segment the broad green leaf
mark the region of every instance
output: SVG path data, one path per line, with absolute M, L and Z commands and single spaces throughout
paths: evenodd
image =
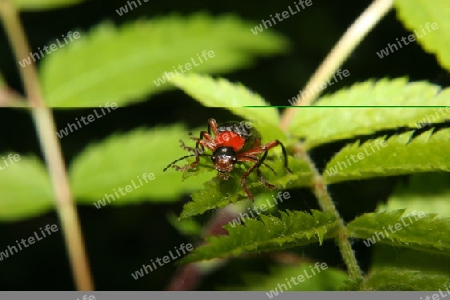
M 397 211 L 377 213 L 368 213 L 361 216 L 350 222 L 347 227 L 349 236 L 355 238 L 366 239 L 362 242 L 368 247 L 377 243 L 383 243 L 437 253 L 450 255 L 450 235 L 447 233 L 450 232 L 450 218 L 437 218 L 435 214 L 425 214 L 420 211 L 410 215 L 404 214 L 404 210 L 397 210 Z
M 182 234 L 188 236 L 200 236 L 201 232 L 202 232 L 203 228 L 197 221 L 193 219 L 189 219 L 179 220 L 177 216 L 173 213 L 168 214 L 168 220 L 171 225 L 175 228 Z
M 290 197 L 290 193 L 282 192 L 277 192 L 269 190 L 269 191 L 256 195 L 253 202 L 247 201 L 243 201 L 236 204 L 232 207 L 236 207 L 238 209 L 235 213 L 239 213 L 247 209 L 252 209 L 260 207 L 263 205 L 267 207 L 266 214 L 271 214 L 277 212 L 277 205 L 280 200 L 288 200 Z M 281 198 L 276 200 L 277 196 Z M 243 205 L 240 210 L 240 204 Z
M 400 209 L 406 209 L 406 213 L 410 213 L 414 210 L 419 211 L 423 211 L 426 213 L 435 213 L 442 217 L 450 217 L 450 173 L 419 173 L 411 176 L 407 185 L 400 183 L 393 194 L 389 198 L 385 204 L 380 204 L 377 211 L 390 211 Z
M 194 73 L 178 76 L 173 79 L 173 83 L 204 105 L 210 107 L 226 107 L 236 114 L 245 118 L 249 115 L 255 118 L 254 115 L 258 113 L 258 116 L 267 118 L 266 122 L 277 126 L 279 119 L 278 114 L 275 108 L 255 110 L 255 113 L 247 113 L 247 111 L 254 111 L 254 110 L 244 109 L 243 112 L 241 110 L 243 106 L 262 106 L 268 104 L 261 96 L 251 91 L 244 86 L 238 83 L 232 83 L 223 78 L 214 79 L 208 76 Z
M 171 168 L 163 173 L 163 169 L 174 160 L 189 153 L 179 147 L 179 139 L 188 136 L 186 129 L 179 125 L 168 127 L 159 127 L 151 129 L 138 129 L 128 133 L 114 135 L 103 141 L 90 146 L 76 158 L 70 170 L 70 176 L 74 193 L 80 202 L 93 205 L 94 200 L 100 200 L 105 198 L 105 194 L 112 195 L 115 199 L 109 198 L 112 204 L 126 204 L 143 200 L 155 202 L 178 201 L 178 196 L 184 193 L 198 189 L 205 180 L 211 178 L 210 174 L 201 174 L 182 183 L 182 174 Z M 150 176 L 144 175 L 154 173 L 154 179 Z
M 51 210 L 54 206 L 54 196 L 50 180 L 43 163 L 35 157 L 22 156 L 14 153 L 2 153 L 0 157 L 0 221 L 17 221 L 40 215 Z
M 334 236 L 339 222 L 332 213 L 325 213 L 313 210 L 311 214 L 303 212 L 281 212 L 281 218 L 268 215 L 260 215 L 261 220 L 249 219 L 245 220 L 245 226 L 236 226 L 226 225 L 225 227 L 230 234 L 225 236 L 208 237 L 206 245 L 193 250 L 190 255 L 181 260 L 184 263 L 233 256 L 238 256 L 242 254 L 265 252 L 266 251 L 286 249 L 318 242 L 322 243 L 323 240 Z
M 400 248 L 397 246 L 379 243 L 373 246 L 372 253 L 371 271 L 373 272 L 384 268 L 393 267 L 405 268 L 418 271 L 431 272 L 435 274 L 447 275 L 450 279 L 450 255 L 445 254 L 429 253 L 420 250 L 404 248 Z
M 278 285 L 284 284 L 288 287 L 288 291 L 337 291 L 344 283 L 344 282 L 348 277 L 344 271 L 328 267 L 327 263 L 319 262 L 317 266 L 311 263 L 302 263 L 298 266 L 280 267 L 273 268 L 270 275 L 263 275 L 259 273 L 251 274 L 245 274 L 244 279 L 247 283 L 245 287 L 239 287 L 226 290 L 269 291 L 268 294 L 275 296 L 275 291 L 280 292 Z M 286 277 L 289 281 L 291 289 L 286 281 Z M 291 278 L 294 277 L 294 282 Z
M 366 281 L 362 283 L 361 290 L 378 291 L 436 291 L 440 290 L 445 292 L 445 286 L 449 286 L 450 282 L 448 276 L 437 275 L 411 270 L 395 268 L 387 268 L 373 273 Z
M 407 29 L 411 30 L 415 37 L 415 39 L 427 52 L 435 54 L 441 66 L 450 71 L 450 20 L 448 16 L 450 15 L 450 7 L 447 0 L 436 0 L 432 1 L 422 0 L 395 0 L 395 5 L 398 17 L 404 24 Z
M 12 0 L 12 1 L 20 10 L 27 11 L 36 11 L 41 10 L 54 9 L 69 6 L 83 2 L 85 0 Z
M 408 83 L 404 77 L 392 80 L 385 79 L 377 81 L 372 80 L 354 85 L 347 89 L 343 89 L 333 94 L 322 97 L 314 106 L 297 108 L 297 113 L 289 127 L 290 132 L 296 136 L 305 138 L 305 147 L 310 148 L 326 143 L 338 140 L 346 139 L 361 135 L 369 135 L 381 130 L 392 129 L 403 127 L 420 128 L 429 123 L 438 123 L 450 118 L 450 88 L 440 91 L 440 87 L 426 82 L 418 82 Z M 396 107 L 381 108 L 376 106 L 448 106 L 438 108 L 410 107 L 406 108 Z M 375 106 L 373 107 L 339 107 L 337 106 Z
M 115 102 L 120 106 L 143 101 L 145 97 L 174 87 L 167 82 L 177 73 L 188 72 L 222 73 L 249 65 L 258 56 L 279 53 L 285 50 L 287 43 L 285 39 L 272 33 L 256 36 L 248 32 L 250 25 L 232 16 L 211 17 L 204 14 L 198 14 L 188 18 L 172 16 L 146 21 L 142 20 L 124 25 L 118 28 L 110 23 L 104 23 L 87 33 L 80 33 L 80 37 L 44 58 L 42 63 L 41 76 L 45 97 L 48 105 L 55 107 L 80 107 L 104 105 L 108 102 Z
M 415 174 L 410 177 L 408 183 L 401 182 L 385 204 L 380 204 L 377 211 L 391 211 L 399 209 L 405 209 L 405 213 L 411 214 L 414 211 L 422 211 L 426 213 L 434 213 L 441 217 L 450 217 L 450 173 L 424 173 L 420 174 Z M 425 253 L 420 250 L 400 248 L 390 245 L 376 244 L 374 246 L 371 270 L 375 270 L 388 267 L 401 267 L 410 269 L 450 275 L 450 256 L 442 255 L 438 255 L 435 253 Z
M 383 176 L 387 176 L 416 173 L 421 172 L 446 171 L 450 171 L 450 129 L 448 128 L 433 133 L 433 129 L 425 132 L 416 137 L 412 138 L 413 131 L 411 131 L 394 136 L 385 141 L 385 137 L 370 140 L 361 145 L 357 142 L 345 147 L 336 155 L 332 159 L 327 165 L 324 172 L 324 179 L 329 184 L 344 181 L 369 178 Z
M 228 180 L 224 181 L 216 177 L 205 183 L 202 188 L 191 195 L 193 200 L 184 205 L 180 218 L 185 218 L 194 216 L 216 208 L 220 208 L 240 200 L 248 200 L 240 184 L 241 180 L 241 176 L 245 171 L 244 167 L 234 170 Z M 277 174 L 274 174 L 271 170 L 264 166 L 260 168 L 265 179 L 279 189 L 310 186 L 312 182 L 312 176 L 307 164 L 300 160 L 293 159 L 292 157 L 288 157 L 289 165 L 292 173 L 288 173 L 284 168 L 280 157 L 275 162 L 271 162 L 266 158 L 266 162 L 274 169 Z M 253 196 L 270 191 L 253 172 L 247 179 L 247 185 Z M 272 192 L 276 195 L 280 190 Z
M 359 278 L 348 278 L 340 288 L 339 290 L 342 291 L 359 291 L 361 287 L 360 288 L 362 281 L 363 283 L 363 279 Z
M 255 108 L 245 108 L 242 106 L 263 106 L 268 104 L 257 94 L 251 91 L 241 84 L 232 83 L 227 80 L 222 78 L 214 79 L 208 76 L 193 73 L 191 74 L 178 76 L 173 79 L 173 83 L 203 105 L 209 107 L 222 107 L 227 109 L 236 115 L 250 122 L 252 126 L 258 129 L 267 142 L 276 139 L 284 140 L 284 135 L 279 128 L 279 115 L 277 109 L 273 107 Z

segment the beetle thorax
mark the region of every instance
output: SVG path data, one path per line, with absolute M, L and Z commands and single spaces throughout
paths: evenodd
M 218 147 L 218 148 L 223 147 L 229 147 L 233 148 L 234 151 L 237 152 L 243 147 L 245 143 L 245 139 L 238 134 L 238 133 L 231 131 L 226 131 L 218 134 L 215 139 L 215 142 Z

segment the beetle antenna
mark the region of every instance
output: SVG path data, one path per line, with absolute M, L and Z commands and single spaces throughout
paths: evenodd
M 209 154 L 190 154 L 192 155 L 187 155 L 180 158 L 176 160 L 171 163 L 165 168 L 164 167 L 163 172 L 167 171 L 166 170 L 177 162 L 190 157 L 197 156 L 212 156 Z

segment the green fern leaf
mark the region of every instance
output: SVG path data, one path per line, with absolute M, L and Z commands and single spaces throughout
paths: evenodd
M 410 176 L 408 183 L 401 182 L 396 188 L 394 192 L 384 204 L 379 205 L 377 211 L 391 211 L 399 209 L 405 209 L 405 213 L 411 214 L 414 211 L 422 211 L 425 213 L 433 213 L 440 217 L 450 217 L 450 177 L 450 173 L 420 173 Z M 374 270 L 387 267 L 401 267 L 421 271 L 425 271 L 443 274 L 450 276 L 450 256 L 444 254 L 438 255 L 435 253 L 425 253 L 420 250 L 400 248 L 392 245 L 382 244 L 373 245 L 373 256 L 371 269 Z
M 162 171 L 167 165 L 177 158 L 187 154 L 185 150 L 180 148 L 178 141 L 181 137 L 188 136 L 186 129 L 179 125 L 166 128 L 155 128 L 151 130 L 139 129 L 126 134 L 114 135 L 99 143 L 90 146 L 76 158 L 70 170 L 70 177 L 74 193 L 78 201 L 88 204 L 92 204 L 94 200 L 100 200 L 105 198 L 105 194 L 112 195 L 116 200 L 110 200 L 112 204 L 127 204 L 138 201 L 177 201 L 180 194 L 198 189 L 203 182 L 211 178 L 211 174 L 201 174 L 183 183 L 181 179 L 181 174 L 171 169 L 165 172 Z M 146 176 L 147 180 L 143 180 L 145 172 Z M 130 191 L 125 190 L 130 185 Z M 165 149 L 160 152 L 156 149 Z M 154 176 L 148 175 L 153 172 Z M 119 190 L 124 188 L 125 192 Z
M 185 75 L 181 75 L 174 78 L 173 83 L 182 89 L 205 106 L 210 107 L 226 107 L 236 114 L 244 118 L 247 118 L 247 112 L 241 112 L 242 106 L 263 106 L 268 104 L 261 96 L 251 91 L 244 86 L 238 83 L 238 84 L 231 83 L 227 80 L 222 78 L 214 79 L 208 76 L 194 73 Z M 255 113 L 260 113 L 260 117 L 268 118 L 267 122 L 277 125 L 279 120 L 278 114 L 275 108 L 270 109 L 260 109 Z M 250 111 L 248 108 L 243 111 Z
M 379 244 L 373 245 L 372 249 L 371 272 L 373 272 L 384 268 L 393 267 L 403 268 L 426 272 L 431 272 L 435 274 L 447 275 L 450 279 L 450 255 L 444 254 L 438 254 L 435 252 L 425 252 L 417 249 L 401 248 L 395 245 L 384 244 Z
M 120 106 L 145 100 L 144 97 L 174 87 L 167 83 L 171 77 L 170 72 L 176 74 L 174 69 L 181 65 L 186 72 L 189 64 L 194 72 L 226 72 L 250 64 L 257 55 L 267 55 L 281 52 L 286 49 L 287 42 L 284 38 L 269 32 L 264 35 L 255 36 L 248 32 L 249 25 L 235 17 L 227 16 L 214 18 L 203 14 L 198 14 L 188 18 L 174 16 L 148 21 L 139 21 L 117 28 L 110 23 L 104 23 L 88 33 L 80 33 L 81 37 L 48 56 L 44 56 L 41 72 L 42 83 L 46 100 L 49 106 L 58 107 L 80 107 L 104 105 L 108 102 L 115 102 Z M 99 49 L 108 49 L 100 52 Z
M 426 213 L 434 213 L 439 215 L 439 217 L 450 217 L 450 188 L 450 173 L 419 173 L 411 176 L 407 185 L 401 183 L 396 189 L 385 204 L 380 204 L 377 210 L 380 211 L 390 211 L 400 209 L 406 209 L 407 214 L 413 211 L 423 211 Z
M 332 213 L 325 213 L 313 210 L 311 214 L 303 212 L 281 212 L 281 219 L 273 216 L 260 215 L 261 220 L 249 219 L 245 221 L 245 226 L 235 226 L 234 228 L 230 225 L 225 226 L 229 233 L 227 236 L 209 237 L 206 245 L 196 249 L 188 256 L 181 260 L 184 263 L 233 256 L 238 256 L 242 254 L 263 252 L 267 251 L 285 249 L 309 244 L 317 242 L 322 243 L 323 240 L 334 236 L 339 222 Z
M 324 179 L 329 184 L 344 181 L 369 178 L 383 176 L 389 176 L 422 172 L 443 171 L 450 171 L 450 129 L 447 128 L 433 133 L 433 128 L 412 139 L 413 130 L 393 137 L 385 141 L 385 137 L 370 140 L 361 145 L 357 142 L 342 149 L 327 165 L 324 172 Z
M 205 183 L 202 188 L 191 195 L 193 200 L 184 205 L 180 218 L 184 218 L 191 217 L 213 209 L 224 207 L 229 204 L 248 199 L 240 185 L 241 175 L 245 172 L 244 168 L 236 170 L 228 180 L 224 181 L 216 177 Z M 263 166 L 261 168 L 263 175 L 266 180 L 280 189 L 311 186 L 312 178 L 310 170 L 307 164 L 299 160 L 295 160 L 290 157 L 289 164 L 292 173 L 287 173 L 282 164 L 280 159 L 275 163 L 268 164 L 275 170 L 276 174 Z M 253 172 L 247 179 L 247 185 L 250 191 L 254 196 L 270 191 Z
M 193 219 L 189 219 L 179 220 L 179 219 L 174 213 L 170 213 L 167 217 L 170 224 L 179 232 L 184 235 L 189 236 L 199 237 L 201 234 L 203 230 L 203 228 L 200 223 Z
M 34 157 L 20 156 L 17 154 L 7 157 L 12 153 L 3 153 L 0 157 L 4 157 L 8 164 L 8 167 L 3 160 L 0 160 L 0 176 L 0 220 L 5 221 L 17 221 L 40 215 L 50 210 L 54 207 L 54 199 L 53 192 L 49 177 L 44 166 L 41 161 Z M 8 159 L 11 158 L 12 162 Z
M 349 236 L 351 237 L 365 239 L 364 244 L 368 247 L 379 242 L 424 251 L 437 252 L 441 254 L 450 254 L 450 237 L 448 233 L 450 230 L 450 218 L 437 218 L 435 214 L 425 214 L 419 211 L 412 215 L 405 215 L 403 210 L 396 210 L 398 211 L 365 214 L 350 222 L 347 227 Z
M 421 128 L 424 124 L 433 123 L 438 123 L 450 118 L 450 89 L 441 90 L 438 86 L 425 82 L 408 83 L 406 79 L 400 78 L 392 80 L 369 81 L 356 84 L 350 88 L 341 90 L 334 94 L 322 97 L 315 106 L 298 108 L 296 116 L 290 126 L 289 131 L 296 136 L 305 138 L 305 147 L 310 148 L 326 143 L 338 140 L 350 138 L 360 135 L 369 135 L 381 130 L 392 129 L 400 127 L 406 127 Z M 391 105 L 408 106 L 449 106 L 438 108 L 429 107 L 403 108 L 399 107 L 381 108 L 376 106 L 393 106 Z M 367 105 L 375 107 L 357 107 L 353 108 L 337 106 L 360 106 Z M 333 106 L 325 108 L 319 106 Z
M 412 270 L 393 268 L 386 268 L 375 272 L 365 281 L 361 284 L 361 290 L 375 291 L 445 291 L 445 287 L 449 285 L 450 281 L 447 276 L 437 275 Z M 439 300 L 439 297 L 435 298 Z
M 12 1 L 20 10 L 27 11 L 36 11 L 41 10 L 54 9 L 69 6 L 83 2 L 85 0 L 12 0 Z
M 439 62 L 442 67 L 450 71 L 450 21 L 448 16 L 450 15 L 450 7 L 448 1 L 444 0 L 429 1 L 425 0 L 396 0 L 395 5 L 398 17 L 404 24 L 415 36 L 415 40 L 428 52 L 436 55 Z
M 272 269 L 269 275 L 266 276 L 259 273 L 244 275 L 244 279 L 247 283 L 245 287 L 239 287 L 227 288 L 226 290 L 264 291 L 269 291 L 268 295 L 270 294 L 270 290 L 275 290 L 278 286 L 278 284 L 286 284 L 286 278 L 289 280 L 292 288 L 288 291 L 337 291 L 344 283 L 348 276 L 344 271 L 328 267 L 325 263 L 320 263 L 318 268 L 320 272 L 314 269 L 315 265 L 311 263 L 302 263 L 298 266 L 278 267 Z M 311 269 L 315 272 L 313 277 Z M 295 281 L 290 280 L 294 276 Z
M 240 84 L 231 83 L 225 79 L 213 79 L 210 77 L 193 73 L 191 74 L 178 76 L 173 79 L 173 83 L 203 105 L 209 107 L 222 107 L 227 109 L 236 115 L 248 121 L 262 133 L 267 142 L 276 139 L 285 140 L 284 135 L 278 126 L 279 120 L 279 115 L 277 109 L 272 107 L 260 108 L 245 108 L 242 106 L 263 106 L 268 104 L 257 94 L 249 90 Z

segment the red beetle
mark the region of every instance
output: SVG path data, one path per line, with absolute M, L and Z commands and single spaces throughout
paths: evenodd
M 166 171 L 171 166 L 180 171 L 196 167 L 200 161 L 200 156 L 210 156 L 215 168 L 218 172 L 218 177 L 224 180 L 227 180 L 236 163 L 255 162 L 241 177 L 241 185 L 249 199 L 254 200 L 253 196 L 248 189 L 246 185 L 246 178 L 256 169 L 257 174 L 260 178 L 262 183 L 270 189 L 275 189 L 276 187 L 265 180 L 258 168 L 263 164 L 269 150 L 279 145 L 281 146 L 284 159 L 284 166 L 289 173 L 287 157 L 285 148 L 282 143 L 277 140 L 261 145 L 261 136 L 259 132 L 248 124 L 244 126 L 243 122 L 229 122 L 218 125 L 215 120 L 211 118 L 208 123 L 208 132 L 202 130 L 199 138 L 191 138 L 197 141 L 195 148 L 185 146 L 183 142 L 181 142 L 184 149 L 195 152 L 194 154 L 181 157 L 170 164 L 162 171 Z M 195 161 L 182 167 L 175 165 L 176 162 L 192 156 L 196 157 Z M 202 153 L 205 147 L 213 151 L 212 155 Z M 257 156 L 263 152 L 261 159 Z M 211 129 L 214 134 L 214 139 L 211 135 Z M 273 172 L 273 169 L 268 166 Z

